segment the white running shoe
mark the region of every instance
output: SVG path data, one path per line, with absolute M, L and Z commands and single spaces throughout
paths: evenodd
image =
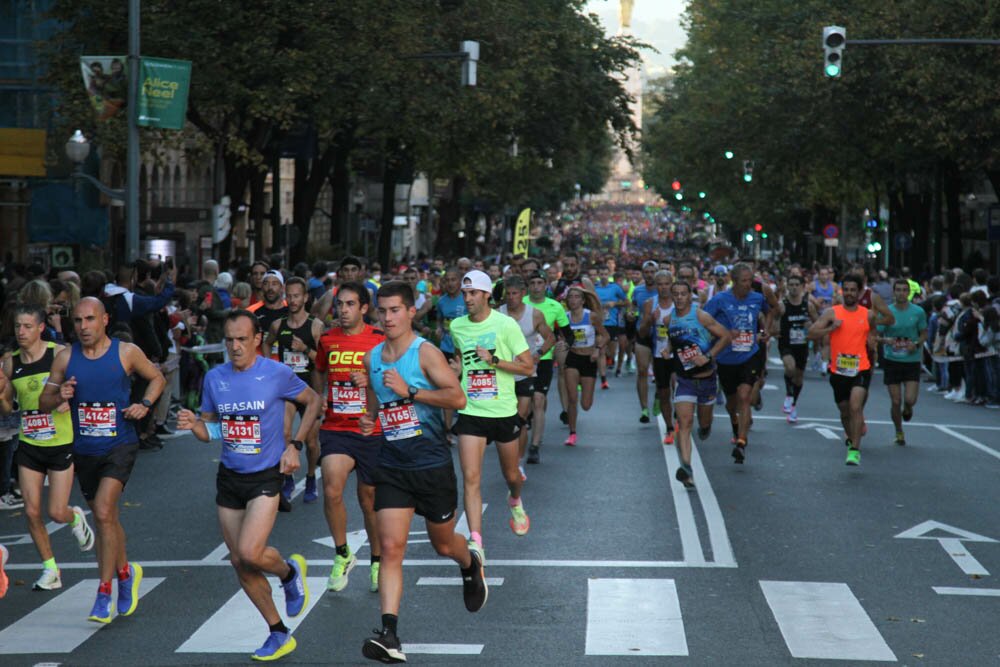
M 793 400 L 791 396 L 786 396 L 784 400 L 782 411 L 786 414 L 790 412 L 792 407 L 792 402 Z
M 94 545 L 95 537 L 93 532 L 87 521 L 84 511 L 78 505 L 71 508 L 74 514 L 78 516 L 79 520 L 76 526 L 72 527 L 72 533 L 77 541 L 81 551 L 88 551 L 92 549 Z
M 33 585 L 33 590 L 55 590 L 62 587 L 60 572 L 58 569 L 43 568 L 43 572 L 37 581 Z
M 0 511 L 7 510 L 11 510 L 23 508 L 24 506 L 23 500 L 19 499 L 12 493 L 7 493 L 0 497 Z

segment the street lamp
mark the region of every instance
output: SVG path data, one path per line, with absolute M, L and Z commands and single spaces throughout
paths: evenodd
M 110 198 L 123 201 L 126 199 L 126 190 L 110 188 L 92 176 L 83 172 L 83 164 L 89 155 L 91 147 L 89 141 L 78 128 L 64 146 L 67 157 L 74 163 L 74 170 L 70 176 L 75 180 L 84 180 L 88 182 L 101 192 Z

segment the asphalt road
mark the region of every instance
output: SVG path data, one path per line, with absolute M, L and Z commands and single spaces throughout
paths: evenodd
M 493 583 L 486 607 L 475 616 L 464 611 L 456 566 L 433 555 L 419 520 L 413 524 L 399 630 L 411 663 L 429 665 L 693 664 L 698 665 L 869 664 L 887 661 L 910 665 L 983 665 L 1000 663 L 1000 589 L 991 581 L 1000 571 L 1000 504 L 996 503 L 1000 455 L 1000 414 L 922 393 L 903 448 L 895 446 L 881 374 L 873 380 L 860 468 L 845 467 L 843 442 L 828 382 L 811 372 L 801 398 L 797 428 L 787 424 L 781 411 L 781 371 L 772 367 L 763 411 L 754 414 L 747 464 L 732 464 L 727 421 L 720 407 L 712 436 L 697 446 L 696 491 L 687 493 L 673 478 L 676 450 L 660 444 L 660 424 L 640 425 L 632 375 L 613 380 L 581 418 L 577 448 L 561 446 L 567 432 L 550 404 L 541 465 L 528 466 L 523 501 L 532 521 L 530 534 L 519 539 L 509 530 L 504 488 L 493 449 L 487 451 L 483 488 L 487 575 Z M 64 588 L 49 594 L 29 590 L 40 568 L 20 510 L 0 515 L 0 541 L 10 547 L 11 590 L 0 603 L 0 665 L 140 665 L 244 664 L 267 630 L 246 602 L 221 546 L 213 500 L 218 448 L 182 434 L 159 452 L 141 453 L 121 510 L 131 559 L 145 566 L 144 596 L 135 615 L 101 627 L 86 621 L 96 587 L 95 557 L 79 552 L 66 528 L 52 534 Z M 310 562 L 313 604 L 295 629 L 299 649 L 282 661 L 291 664 L 362 665 L 361 643 L 379 623 L 378 596 L 367 591 L 367 546 L 344 592 L 326 593 L 323 584 L 333 557 L 320 505 L 303 505 L 297 497 L 292 514 L 281 515 L 271 541 L 283 554 L 302 553 Z M 349 505 L 349 531 L 361 531 L 360 511 Z

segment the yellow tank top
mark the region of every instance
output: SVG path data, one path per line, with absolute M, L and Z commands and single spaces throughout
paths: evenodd
M 24 363 L 19 350 L 12 355 L 12 375 L 11 382 L 15 391 L 20 412 L 20 428 L 19 439 L 23 442 L 41 447 L 47 447 L 71 444 L 73 440 L 73 426 L 70 412 L 43 412 L 38 409 L 40 396 L 48 379 L 54 357 L 55 342 L 48 342 L 46 350 L 41 358 L 31 363 Z

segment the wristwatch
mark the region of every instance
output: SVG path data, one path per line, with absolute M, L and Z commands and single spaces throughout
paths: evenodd
M 407 389 L 408 395 L 411 400 L 414 399 L 419 390 L 419 388 L 411 385 L 407 387 Z
M 141 401 L 141 404 L 148 409 L 149 409 L 153 406 L 152 402 L 147 399 L 143 398 Z
M 302 451 L 304 445 L 303 441 L 299 440 L 291 440 L 289 444 L 293 445 L 296 449 L 298 451 Z
M 500 360 L 494 353 L 491 358 L 491 362 L 490 362 L 492 366 L 497 366 L 500 362 Z

